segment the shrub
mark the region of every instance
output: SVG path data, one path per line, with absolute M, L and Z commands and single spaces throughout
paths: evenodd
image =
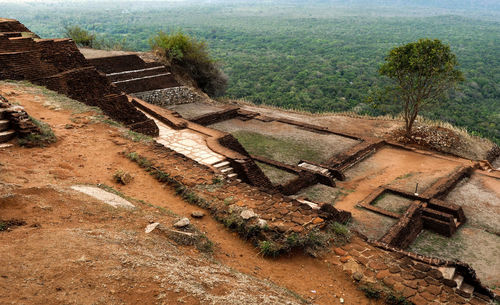
M 77 45 L 85 47 L 92 47 L 94 43 L 96 38 L 94 34 L 90 34 L 87 30 L 85 30 L 80 27 L 75 25 L 76 26 L 69 26 L 65 28 L 65 36 L 72 39 Z
M 351 233 L 347 227 L 347 226 L 341 224 L 337 222 L 332 222 L 334 223 L 329 224 L 327 228 L 327 231 L 334 235 L 335 238 L 334 241 L 336 245 L 341 245 L 345 244 L 349 241 L 351 237 Z
M 359 287 L 360 290 L 364 292 L 365 296 L 370 299 L 379 299 L 381 296 L 381 291 L 377 289 L 370 285 L 363 285 Z
M 278 256 L 279 254 L 279 248 L 274 242 L 270 241 L 260 241 L 259 244 L 260 253 L 265 257 L 272 257 L 274 258 Z
M 391 293 L 391 294 L 388 295 L 385 300 L 386 304 L 393 305 L 409 305 L 413 304 L 404 297 L 405 296 L 399 295 L 395 295 Z
M 132 175 L 131 175 L 127 172 L 123 170 L 119 170 L 114 173 L 113 178 L 115 181 L 116 182 L 125 185 L 131 182 L 133 179 Z
M 227 86 L 227 77 L 220 68 L 217 62 L 211 58 L 208 52 L 205 41 L 199 41 L 179 31 L 170 33 L 160 32 L 150 40 L 151 47 L 156 53 L 167 61 L 182 68 L 196 83 L 199 88 L 210 96 L 219 96 L 224 94 Z

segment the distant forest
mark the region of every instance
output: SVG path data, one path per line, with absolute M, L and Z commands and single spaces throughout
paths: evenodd
M 59 37 L 63 34 L 65 26 L 78 25 L 96 34 L 99 39 L 110 41 L 122 48 L 132 50 L 148 50 L 150 37 L 160 30 L 167 31 L 179 30 L 206 41 L 212 54 L 221 64 L 229 79 L 227 97 L 245 99 L 253 102 L 316 112 L 339 111 L 351 111 L 361 114 L 378 115 L 399 113 L 398 105 L 383 104 L 376 109 L 365 103 L 366 99 L 384 85 L 384 79 L 378 75 L 378 69 L 388 51 L 395 46 L 422 38 L 437 38 L 448 44 L 457 56 L 466 80 L 458 91 L 452 92 L 449 99 L 424 113 L 426 117 L 450 122 L 455 125 L 465 127 L 474 134 L 490 138 L 500 145 L 500 5 L 495 1 L 439 1 L 427 0 L 387 1 L 253 1 L 178 2 L 105 2 L 2 4 L 2 16 L 18 19 L 43 38 Z

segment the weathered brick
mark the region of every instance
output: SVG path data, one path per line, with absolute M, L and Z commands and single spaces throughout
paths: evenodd
M 425 277 L 424 281 L 425 280 L 428 283 L 432 285 L 440 285 L 440 282 L 437 280 L 433 278 L 429 277 Z
M 394 287 L 393 286 L 396 282 L 394 281 L 392 277 L 384 277 L 382 280 L 384 284 L 390 287 Z
M 426 291 L 434 295 L 438 295 L 440 294 L 442 289 L 441 286 L 435 285 L 431 285 L 427 287 L 426 286 Z
M 389 271 L 389 272 L 393 273 L 397 273 L 401 272 L 401 270 L 398 266 L 394 265 L 392 266 L 390 266 Z
M 415 295 L 417 292 L 416 290 L 408 287 L 405 287 L 403 291 L 402 290 L 402 295 L 407 298 L 409 298 Z
M 429 301 L 433 301 L 437 299 L 439 297 L 437 296 L 432 294 L 426 291 L 423 292 L 419 294 L 419 295 Z
M 411 288 L 416 289 L 419 287 L 418 284 L 419 283 L 415 280 L 407 280 L 403 282 L 404 285 Z
M 411 280 L 415 279 L 415 276 L 411 273 L 407 271 L 403 271 L 402 273 L 401 271 L 401 277 L 406 280 Z
M 416 305 L 427 305 L 428 303 L 428 301 L 420 296 L 418 295 L 416 295 L 412 297 L 410 299 L 408 299 Z
M 417 271 L 418 270 L 422 272 L 426 272 L 430 270 L 431 268 L 430 266 L 422 264 L 423 263 L 417 263 L 417 265 L 416 263 L 414 267 Z
M 344 250 L 338 247 L 337 246 L 334 250 L 335 253 L 340 256 L 344 256 L 347 255 L 347 252 Z
M 443 278 L 443 277 L 442 273 L 438 270 L 437 269 L 433 269 L 429 271 L 428 270 L 427 275 L 435 279 L 439 280 Z
M 360 262 L 362 265 L 367 266 L 368 262 L 369 264 L 369 259 L 365 257 L 361 256 L 357 258 L 358 262 Z
M 389 277 L 390 275 L 389 271 L 387 270 L 381 270 L 383 271 L 379 271 L 376 275 L 376 279 L 381 280 L 386 277 Z
M 388 269 L 388 266 L 384 263 L 378 260 L 373 260 L 367 265 L 371 268 L 376 269 L 374 270 L 379 270 Z
M 345 257 L 341 257 L 340 260 L 342 263 L 346 263 L 346 262 L 353 257 L 350 256 L 343 256 Z

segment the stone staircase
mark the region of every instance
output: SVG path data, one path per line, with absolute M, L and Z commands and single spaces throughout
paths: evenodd
M 439 267 L 438 269 L 442 274 L 445 280 L 449 281 L 450 285 L 448 286 L 454 286 L 453 282 L 457 283 L 456 284 L 457 292 L 461 295 L 468 298 L 473 295 L 475 289 L 473 285 L 469 284 L 464 281 L 464 276 L 458 273 L 457 272 L 456 267 L 446 266 L 444 267 Z
M 7 110 L 7 108 L 1 108 L 0 111 L 0 148 L 4 148 L 12 145 L 6 144 L 6 143 L 14 137 L 16 133 L 15 130 L 10 129 L 10 121 L 5 118 L 5 114 Z
M 230 162 L 228 160 L 224 160 L 211 165 L 219 171 L 225 176 L 231 179 L 237 179 L 237 173 L 235 173 L 233 168 L 230 166 Z
M 97 68 L 101 72 L 105 74 L 108 80 L 120 90 L 129 94 L 145 92 L 180 86 L 169 71 L 163 64 L 155 62 L 146 62 L 138 56 L 133 54 L 123 55 L 97 58 L 89 59 L 89 62 Z

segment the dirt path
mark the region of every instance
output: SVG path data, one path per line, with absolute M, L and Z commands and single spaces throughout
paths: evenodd
M 187 216 L 193 211 L 198 209 L 175 196 L 174 191 L 156 182 L 152 177 L 122 156 L 121 151 L 141 145 L 124 139 L 118 129 L 102 123 L 91 123 L 88 114 L 72 114 L 66 110 L 53 111 L 43 106 L 47 98 L 24 93 L 14 86 L 5 86 L 0 89 L 5 92 L 15 92 L 7 97 L 12 101 L 22 104 L 30 114 L 50 124 L 58 138 L 58 142 L 50 147 L 28 149 L 16 147 L 0 151 L 2 167 L 0 176 L 3 184 L 24 188 L 53 186 L 59 188 L 67 188 L 75 184 L 104 184 L 112 186 L 127 195 L 168 209 L 179 215 Z M 359 291 L 348 276 L 340 268 L 337 255 L 330 255 L 326 258 L 318 259 L 299 254 L 275 260 L 265 259 L 248 243 L 226 229 L 210 217 L 205 217 L 200 220 L 191 220 L 217 245 L 214 258 L 224 265 L 259 279 L 268 279 L 278 285 L 294 291 L 317 304 L 339 304 L 339 297 L 343 297 L 346 304 L 375 304 Z M 51 267 L 44 275 L 53 279 L 55 283 L 62 283 L 66 280 L 64 272 L 60 271 L 56 274 L 49 273 L 56 265 L 63 271 L 66 267 L 55 264 L 62 253 L 55 254 L 54 249 L 64 248 L 64 244 L 52 240 L 49 244 L 55 248 L 44 255 L 18 258 L 15 262 L 22 264 L 22 260 L 30 260 Z M 124 186 L 117 185 L 111 177 L 119 169 L 133 173 L 134 179 L 131 184 Z M 131 301 L 148 294 L 148 286 L 158 290 L 157 283 L 150 283 L 141 288 L 128 289 L 129 297 L 125 303 L 134 303 Z M 29 247 L 35 247 L 36 243 L 48 242 L 46 238 L 57 239 L 57 235 L 41 235 L 37 241 L 26 240 Z M 77 296 L 91 295 L 92 286 L 79 290 L 66 292 Z M 143 230 L 147 222 L 143 220 L 136 220 L 135 230 Z M 104 249 L 111 246 L 99 242 L 91 245 L 91 248 Z M 124 253 L 134 253 L 133 240 Z M 18 285 L 22 280 L 22 275 L 10 279 Z M 36 215 L 38 209 L 27 211 L 26 217 Z M 187 304 L 205 303 L 196 298 Z M 101 265 L 92 272 L 101 272 L 105 266 Z M 51 219 L 40 219 L 43 227 Z M 42 285 L 37 291 L 47 293 Z M 57 232 L 64 226 L 55 226 Z M 8 291 L 14 294 L 13 285 Z M 190 255 L 192 250 L 188 250 L 185 254 Z M 51 198 L 44 198 L 50 204 Z M 114 291 L 122 291 L 118 286 Z M 107 279 L 101 279 L 106 283 Z

